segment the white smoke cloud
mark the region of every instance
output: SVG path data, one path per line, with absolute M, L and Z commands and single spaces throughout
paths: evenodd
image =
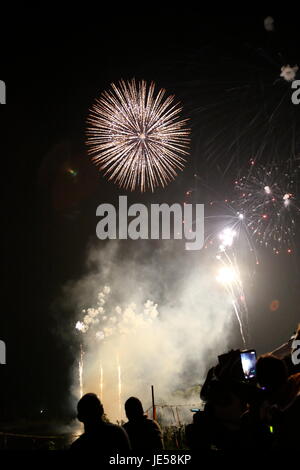
M 144 249 L 125 255 L 119 243 L 110 243 L 106 250 L 91 249 L 88 258 L 89 273 L 77 282 L 68 285 L 66 293 L 72 305 L 77 307 L 74 322 L 84 349 L 84 370 L 83 374 L 84 392 L 94 392 L 102 396 L 105 410 L 111 420 L 120 419 L 121 407 L 130 395 L 138 396 L 142 401 L 145 409 L 151 405 L 151 384 L 155 389 L 156 401 L 171 404 L 179 401 L 178 390 L 185 390 L 203 382 L 209 366 L 215 363 L 219 354 L 227 350 L 233 316 L 231 303 L 226 293 L 215 281 L 213 260 L 203 257 L 198 259 L 192 255 L 174 256 L 174 242 L 168 241 L 155 252 Z M 78 371 L 74 373 L 74 390 L 78 391 Z M 197 391 L 197 396 L 188 398 L 188 404 L 200 399 Z M 118 402 L 121 394 L 122 405 Z

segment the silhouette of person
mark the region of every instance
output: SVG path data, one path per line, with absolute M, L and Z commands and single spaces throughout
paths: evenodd
M 86 393 L 79 401 L 77 406 L 78 414 L 78 420 L 84 423 L 84 432 L 77 440 L 73 442 L 70 449 L 76 451 L 97 451 L 97 456 L 109 456 L 117 453 L 126 454 L 130 449 L 130 444 L 127 434 L 122 427 L 106 422 L 103 420 L 104 411 L 103 406 L 98 397 L 93 393 Z
M 278 438 L 278 445 L 279 449 L 292 450 L 298 450 L 299 446 L 299 432 L 300 410 L 300 391 L 294 399 L 283 411 L 280 417 L 279 433 Z
M 287 366 L 285 361 L 269 353 L 259 357 L 256 364 L 256 372 L 257 382 L 260 388 L 257 388 L 257 399 L 251 403 L 248 411 L 244 415 L 244 421 L 245 429 L 254 445 L 264 450 L 285 447 L 288 441 L 285 439 L 287 435 L 293 436 L 296 428 L 295 423 L 299 416 L 299 403 L 296 398 L 300 392 L 300 373 L 289 375 Z
M 186 441 L 189 448 L 194 452 L 199 452 L 213 449 L 217 449 L 222 451 L 237 448 L 241 448 L 243 444 L 241 432 L 241 422 L 240 418 L 242 414 L 246 409 L 247 402 L 245 385 L 242 382 L 243 374 L 240 357 L 240 350 L 232 350 L 218 357 L 218 364 L 208 370 L 207 376 L 200 393 L 201 400 L 205 402 L 204 410 L 198 410 L 193 417 L 193 423 L 189 424 L 186 429 Z
M 132 450 L 138 452 L 153 452 L 164 449 L 161 430 L 159 424 L 155 421 L 148 418 L 144 413 L 141 401 L 135 397 L 130 397 L 125 403 L 125 410 L 128 421 L 123 426 L 129 437 L 131 444 Z
M 256 368 L 257 381 L 261 387 L 265 388 L 268 395 L 268 399 L 271 404 L 276 405 L 282 409 L 286 407 L 290 404 L 300 391 L 300 373 L 289 375 L 285 362 L 271 354 L 266 354 L 259 357 L 257 361 Z

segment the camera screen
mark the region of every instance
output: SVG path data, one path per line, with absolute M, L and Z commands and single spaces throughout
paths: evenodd
M 241 361 L 244 374 L 245 378 L 248 379 L 254 378 L 256 374 L 256 353 L 254 350 L 251 350 L 247 351 L 241 352 Z

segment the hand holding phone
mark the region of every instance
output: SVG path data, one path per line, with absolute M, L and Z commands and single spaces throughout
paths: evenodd
M 241 351 L 240 355 L 241 359 L 242 369 L 243 369 L 244 377 L 247 380 L 252 379 L 256 377 L 256 351 L 252 349 L 250 350 Z

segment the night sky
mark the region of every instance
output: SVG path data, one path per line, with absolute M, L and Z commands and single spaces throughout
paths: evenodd
M 96 224 L 95 209 L 102 202 L 116 202 L 118 194 L 128 194 L 130 202 L 182 202 L 186 191 L 193 188 L 193 202 L 206 203 L 215 198 L 226 198 L 238 173 L 247 167 L 248 157 L 260 147 L 265 136 L 264 119 L 248 129 L 247 124 L 262 106 L 272 110 L 289 91 L 287 82 L 277 82 L 282 64 L 300 64 L 299 36 L 295 17 L 275 17 L 275 33 L 266 33 L 262 22 L 269 12 L 260 12 L 256 15 L 206 17 L 195 11 L 184 14 L 176 8 L 170 16 L 166 11 L 151 16 L 108 13 L 104 10 L 96 17 L 65 21 L 41 15 L 40 20 L 15 20 L 1 40 L 6 45 L 1 62 L 1 77 L 7 85 L 7 105 L 0 107 L 1 124 L 2 204 L 2 301 L 0 321 L 0 337 L 7 345 L 7 365 L 0 367 L 0 420 L 17 420 L 21 416 L 36 418 L 41 408 L 49 408 L 51 416 L 59 417 L 69 413 L 67 398 L 71 381 L 71 369 L 77 353 L 73 342 L 60 332 L 73 324 L 74 317 L 60 306 L 61 291 L 66 282 L 77 279 L 86 271 L 85 258 L 89 244 L 96 241 Z M 184 172 L 164 190 L 159 189 L 152 195 L 129 194 L 107 181 L 88 160 L 85 144 L 85 122 L 91 102 L 112 82 L 133 77 L 155 82 L 183 102 L 185 116 L 190 116 L 192 132 L 191 156 Z M 255 277 L 255 297 L 249 300 L 252 345 L 260 353 L 270 350 L 288 339 L 299 321 L 299 244 L 296 239 L 295 253 L 291 256 L 274 256 L 267 250 L 260 250 L 261 263 Z M 299 155 L 299 110 L 286 98 L 279 110 L 265 147 L 260 156 L 262 163 L 269 159 L 272 152 L 286 156 L 292 149 Z M 279 309 L 271 311 L 269 306 L 273 299 L 279 300 Z M 70 175 L 69 169 L 75 170 L 77 175 Z

